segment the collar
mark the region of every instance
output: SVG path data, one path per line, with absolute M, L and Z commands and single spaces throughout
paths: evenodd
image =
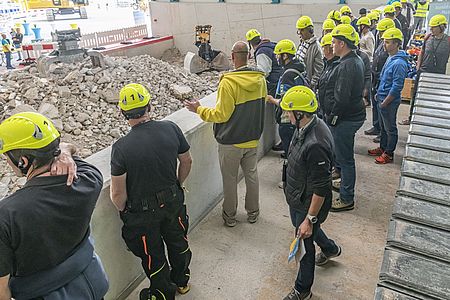
M 341 61 L 343 61 L 352 57 L 356 56 L 356 54 L 354 50 L 351 50 L 351 51 L 344 56 L 345 57 L 340 58 Z
M 34 177 L 27 181 L 23 187 L 24 188 L 35 186 L 39 186 L 54 185 L 65 184 L 67 180 L 67 175 L 59 175 L 55 176 L 52 176 Z
M 316 115 L 313 115 L 312 119 L 307 123 L 304 127 L 300 128 L 300 131 L 301 133 L 306 131 L 310 128 L 313 123 L 315 123 L 316 119 Z
M 235 69 L 236 70 L 241 70 L 249 67 L 248 66 L 247 64 L 245 65 L 244 65 L 240 67 Z

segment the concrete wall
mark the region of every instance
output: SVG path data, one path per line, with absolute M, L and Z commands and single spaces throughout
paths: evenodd
M 90 156 L 87 160 L 97 166 L 104 175 L 104 186 L 92 219 L 92 234 L 95 240 L 95 248 L 102 260 L 110 280 L 110 290 L 105 300 L 122 299 L 144 278 L 142 269 L 139 260 L 126 250 L 126 246 L 121 237 L 121 230 L 122 224 L 114 207 L 109 199 L 110 171 L 110 147 Z M 213 136 L 212 124 L 203 122 L 197 115 L 183 109 L 165 118 L 179 124 L 191 146 L 191 154 L 193 158 L 193 166 L 189 177 L 185 184 L 189 191 L 186 195 L 186 201 L 190 218 L 190 229 L 197 225 L 222 198 L 222 182 L 218 163 L 217 144 Z M 266 124 L 264 133 L 260 143 L 259 154 L 261 158 L 273 145 L 275 129 L 273 113 L 273 107 L 268 104 L 266 112 Z M 216 92 L 202 100 L 202 104 L 208 106 L 215 106 Z
M 258 29 L 264 36 L 276 41 L 287 37 L 298 43 L 295 24 L 300 15 L 308 15 L 315 21 L 316 35 L 321 36 L 321 25 L 330 10 L 339 9 L 338 1 L 320 0 L 308 1 L 308 4 L 301 4 L 296 0 L 287 0 L 294 4 L 262 4 L 265 2 L 254 0 L 246 1 L 248 4 L 238 4 L 236 0 L 226 0 L 226 3 L 191 1 L 187 1 L 172 3 L 156 1 L 149 2 L 152 23 L 151 26 L 153 34 L 158 36 L 173 35 L 176 47 L 183 53 L 190 51 L 196 53 L 197 49 L 193 44 L 195 36 L 194 31 L 195 26 L 208 24 L 213 26 L 211 39 L 213 48 L 229 53 L 234 42 L 238 40 L 244 40 L 246 31 L 252 28 Z M 372 0 L 359 1 L 347 1 L 356 16 L 360 7 L 373 8 L 382 5 L 386 1 Z
M 156 58 L 161 58 L 164 52 L 169 49 L 173 48 L 174 44 L 173 36 L 164 36 L 162 37 L 149 40 L 135 41 L 134 40 L 133 44 L 124 45 L 120 44 L 106 47 L 106 49 L 100 51 L 102 54 L 110 56 L 123 56 L 130 57 L 142 55 L 146 54 Z

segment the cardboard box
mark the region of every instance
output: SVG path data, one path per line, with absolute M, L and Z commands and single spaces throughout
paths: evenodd
M 404 86 L 402 91 L 401 94 L 402 99 L 409 100 L 411 100 L 414 94 L 414 90 L 415 80 L 410 78 L 406 78 L 404 82 Z

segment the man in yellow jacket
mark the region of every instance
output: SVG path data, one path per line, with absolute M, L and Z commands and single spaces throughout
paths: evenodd
M 226 226 L 233 227 L 237 224 L 236 217 L 238 200 L 237 193 L 238 175 L 239 165 L 243 170 L 246 186 L 245 207 L 248 216 L 247 221 L 254 224 L 258 219 L 259 213 L 259 186 L 257 170 L 257 145 L 263 131 L 264 122 L 265 99 L 267 95 L 267 89 L 264 72 L 247 66 L 249 50 L 247 43 L 243 42 L 236 42 L 232 49 L 232 58 L 235 69 L 221 76 L 218 91 L 216 106 L 212 108 L 201 106 L 198 101 L 186 101 L 185 105 L 187 109 L 198 114 L 206 122 L 214 122 L 214 134 L 219 146 L 219 162 L 222 175 L 224 195 L 223 210 L 222 215 Z

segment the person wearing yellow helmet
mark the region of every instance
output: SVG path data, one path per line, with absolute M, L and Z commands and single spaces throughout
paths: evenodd
M 400 22 L 401 26 L 401 30 L 403 34 L 404 38 L 402 46 L 405 50 L 408 43 L 410 35 L 409 34 L 409 29 L 410 25 L 406 16 L 402 14 L 402 10 L 403 8 L 401 3 L 399 2 L 394 2 L 392 6 L 394 6 L 396 19 Z
M 320 49 L 320 45 L 317 37 L 315 36 L 313 22 L 311 18 L 307 16 L 303 16 L 298 19 L 297 24 L 297 33 L 300 38 L 300 43 L 297 50 L 296 56 L 299 61 L 305 64 L 306 68 L 307 78 L 310 83 L 312 89 L 315 89 L 320 75 L 323 69 L 323 55 Z
M 342 16 L 341 19 L 341 24 L 351 24 L 352 20 L 350 17 L 351 16 L 344 15 L 346 16 Z
M 348 15 L 346 16 L 350 16 L 352 15 L 352 11 L 350 7 L 346 5 L 345 5 L 341 7 L 340 10 L 341 16 Z
M 303 258 L 300 262 L 299 271 L 294 287 L 284 300 L 303 300 L 312 298 L 312 288 L 314 279 L 315 265 L 324 265 L 332 258 L 339 256 L 342 252 L 340 247 L 333 240 L 329 239 L 321 228 L 321 224 L 325 221 L 329 212 L 332 200 L 331 180 L 332 180 L 331 170 L 333 163 L 333 138 L 329 129 L 323 120 L 316 115 L 318 105 L 315 93 L 310 89 L 304 86 L 294 86 L 287 91 L 282 100 L 280 105 L 288 114 L 292 124 L 296 129 L 290 148 L 290 153 L 284 171 L 285 176 L 284 191 L 292 222 L 295 228 L 297 237 L 303 240 L 306 251 Z M 315 241 L 321 250 L 315 257 Z M 299 200 L 298 194 L 303 194 Z
M 415 7 L 414 20 L 414 30 L 422 30 L 422 29 L 425 25 L 425 21 L 426 19 L 428 14 L 430 1 L 428 0 L 418 0 L 420 1 L 416 1 Z
M 139 299 L 175 299 L 176 290 L 183 295 L 189 291 L 189 266 L 192 254 L 187 240 L 188 219 L 184 202 L 184 193 L 183 184 L 190 172 L 192 161 L 189 151 L 190 147 L 180 128 L 174 122 L 152 120 L 150 113 L 150 102 L 151 96 L 149 90 L 141 84 L 131 83 L 126 85 L 120 90 L 118 106 L 131 128 L 130 132 L 112 144 L 110 164 L 111 171 L 110 197 L 123 223 L 122 236 L 128 249 L 141 260 L 143 269 L 150 281 L 150 287 L 141 290 Z M 171 271 L 166 258 L 165 248 L 167 248 L 170 258 Z
M 323 36 L 331 32 L 336 26 L 336 24 L 334 20 L 330 19 L 326 19 L 323 23 L 322 28 L 322 34 Z
M 384 17 L 393 20 L 395 24 L 395 27 L 401 30 L 402 28 L 402 26 L 400 22 L 396 17 L 396 12 L 394 6 L 390 5 L 388 5 L 384 8 L 383 13 Z
M 356 24 L 358 19 L 353 16 L 352 11 L 349 6 L 345 5 L 346 6 L 341 7 L 340 11 L 341 15 L 341 23 L 344 24 L 351 24 L 355 29 L 358 33 L 358 27 Z M 349 19 L 345 18 L 344 19 L 343 21 L 342 18 L 343 17 L 346 16 L 350 18 L 350 23 L 347 23 Z M 345 20 L 346 23 L 344 23 L 344 20 Z
M 364 70 L 364 63 L 354 50 L 356 49 L 359 41 L 359 36 L 355 30 L 351 25 L 341 24 L 334 29 L 332 33 L 333 39 L 333 50 L 334 54 L 340 57 L 340 62 L 336 69 L 338 75 L 335 82 L 334 104 L 330 112 L 325 117 L 334 138 L 336 158 L 335 169 L 336 173 L 341 175 L 339 198 L 334 199 L 331 210 L 336 212 L 354 209 L 354 192 L 356 177 L 356 173 L 354 159 L 354 143 L 355 133 L 360 129 L 364 122 L 366 115 L 366 109 L 362 98 L 365 83 Z
M 74 146 L 60 141 L 60 134 L 51 121 L 43 115 L 33 112 L 22 112 L 5 119 L 0 125 L 0 154 L 4 155 L 8 164 L 17 176 L 26 176 L 25 186 L 0 201 L 0 280 L 0 294 L 2 299 L 43 299 L 49 296 L 55 299 L 94 299 L 91 295 L 97 295 L 97 299 L 101 299 L 108 291 L 108 281 L 89 237 L 91 217 L 103 184 L 102 174 L 93 166 L 74 156 L 76 150 Z M 87 283 L 80 286 L 80 282 Z
M 359 46 L 361 50 L 362 51 L 367 54 L 370 60 L 371 63 L 373 59 L 373 53 L 375 49 L 375 39 L 371 31 L 370 30 L 371 24 L 372 26 L 371 20 L 367 17 L 362 17 L 358 20 L 357 25 L 359 26 L 360 38 L 361 36 Z
M 277 84 L 282 72 L 281 68 L 278 64 L 274 53 L 275 43 L 266 38 L 262 38 L 261 34 L 255 29 L 250 29 L 246 34 L 246 38 L 249 43 L 250 47 L 254 50 L 254 56 L 256 64 L 266 75 L 268 91 L 270 95 L 274 96 Z
M 341 22 L 341 15 L 339 11 L 337 10 L 333 10 L 329 12 L 327 16 L 327 19 L 332 19 L 335 23 L 335 25 L 339 25 Z
M 446 74 L 446 66 L 450 53 L 450 42 L 449 37 L 446 32 L 447 32 L 448 20 L 444 15 L 439 14 L 432 17 L 429 22 L 430 29 L 431 33 L 425 37 L 422 49 L 417 60 L 417 77 L 415 81 L 415 93 L 417 92 L 419 78 L 423 72 L 442 74 Z M 410 112 L 409 118 L 401 122 L 402 125 L 409 125 L 413 110 L 415 101 L 415 96 L 417 95 L 414 94 L 411 101 Z
M 409 40 L 411 36 L 414 29 L 414 16 L 415 10 L 412 4 L 406 0 L 402 0 L 400 1 L 401 5 L 401 14 L 406 17 L 407 22 L 408 32 L 407 36 L 405 36 L 405 40 Z
M 380 76 L 380 82 L 377 91 L 376 98 L 378 106 L 378 110 L 380 117 L 380 144 L 377 148 L 368 150 L 368 154 L 372 156 L 376 156 L 375 163 L 380 164 L 385 164 L 393 162 L 395 151 L 398 139 L 398 132 L 396 123 L 397 113 L 401 100 L 401 92 L 403 88 L 404 82 L 408 72 L 408 56 L 404 50 L 400 50 L 403 42 L 403 33 L 397 28 L 390 28 L 383 33 L 382 38 L 384 41 L 384 46 L 389 55 L 389 58 L 384 66 Z
M 284 157 L 287 157 L 290 144 L 295 128 L 290 122 L 287 113 L 280 108 L 280 102 L 287 90 L 294 86 L 304 85 L 308 85 L 306 78 L 305 65 L 302 63 L 295 57 L 296 49 L 295 43 L 290 40 L 286 39 L 278 42 L 275 48 L 274 52 L 277 56 L 278 63 L 283 67 L 283 73 L 279 80 L 275 98 L 270 95 L 267 96 L 267 101 L 277 106 L 275 114 L 276 115 L 275 119 L 279 125 L 279 135 L 281 139 L 281 145 L 284 152 Z

